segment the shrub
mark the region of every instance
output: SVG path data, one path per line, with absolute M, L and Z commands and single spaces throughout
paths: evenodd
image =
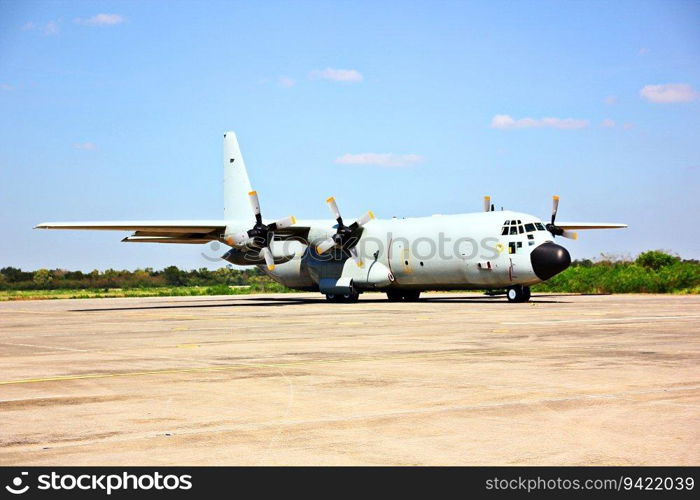
M 668 266 L 680 261 L 680 258 L 659 250 L 652 250 L 641 253 L 636 260 L 636 264 L 649 269 L 658 270 L 663 267 Z

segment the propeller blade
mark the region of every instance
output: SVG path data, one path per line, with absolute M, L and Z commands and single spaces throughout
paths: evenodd
M 375 217 L 372 211 L 368 211 L 368 212 L 357 219 L 356 223 L 359 227 L 364 225 L 371 220 L 375 218 Z
M 329 239 L 325 240 L 319 244 L 316 248 L 316 250 L 319 255 L 324 253 L 332 248 L 336 245 L 335 241 L 331 238 L 327 238 Z
M 351 247 L 353 248 L 350 248 L 349 252 L 351 256 L 357 265 L 359 267 L 363 267 L 363 262 L 360 257 L 355 247 Z
M 558 195 L 554 195 L 553 198 L 553 205 L 551 219 L 551 224 L 554 224 L 558 209 L 559 202 L 559 198 L 560 199 Z
M 340 218 L 341 218 L 341 216 L 336 202 L 334 198 L 335 197 L 329 197 L 326 201 L 328 205 L 336 220 Z
M 484 212 L 489 212 L 491 207 L 491 197 L 489 196 L 484 196 L 483 203 L 484 201 Z
M 258 196 L 256 191 L 252 191 L 248 193 L 251 206 L 251 207 L 256 218 L 261 214 L 260 206 Z
M 573 231 L 564 230 L 561 235 L 562 236 L 570 239 L 577 240 L 578 238 L 578 233 Z
M 274 260 L 271 250 L 267 247 L 263 247 L 260 251 L 260 254 L 264 257 L 268 270 L 272 271 L 275 267 Z
M 248 233 L 246 232 L 242 232 L 240 233 L 236 233 L 232 235 L 229 239 L 234 245 L 239 246 L 243 246 L 247 244 L 251 239 L 248 235 Z
M 276 228 L 279 229 L 284 229 L 293 225 L 296 223 L 296 219 L 294 216 L 290 216 L 285 218 L 281 219 L 276 222 L 275 223 Z

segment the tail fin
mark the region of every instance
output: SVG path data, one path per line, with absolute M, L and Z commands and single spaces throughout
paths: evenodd
M 248 175 L 235 133 L 233 131 L 229 131 L 224 134 L 224 220 L 242 219 L 247 220 L 253 218 L 253 212 L 250 205 L 248 193 L 252 190 Z

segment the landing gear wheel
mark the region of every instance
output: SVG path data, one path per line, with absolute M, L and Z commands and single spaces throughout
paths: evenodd
M 401 302 L 399 301 L 413 302 L 418 301 L 420 296 L 421 291 L 401 291 L 394 290 L 390 291 L 386 291 L 389 302 Z
M 346 293 L 341 296 L 341 302 L 352 303 L 357 302 L 359 298 L 359 294 L 357 291 L 353 290 L 353 291 Z
M 507 297 L 508 301 L 514 303 L 525 302 L 529 300 L 531 295 L 530 288 L 520 285 L 514 285 L 516 286 L 509 287 L 507 291 Z
M 353 290 L 347 293 L 341 294 L 336 294 L 332 293 L 326 294 L 326 300 L 330 302 L 339 303 L 353 303 L 358 301 L 359 297 L 359 292 Z

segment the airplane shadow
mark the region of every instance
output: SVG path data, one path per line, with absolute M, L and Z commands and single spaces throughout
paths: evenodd
M 281 297 L 252 297 L 240 299 L 212 299 L 216 300 L 225 300 L 225 303 L 214 303 L 194 304 L 190 303 L 171 305 L 152 305 L 144 306 L 74 309 L 68 310 L 72 312 L 96 312 L 142 310 L 185 309 L 215 308 L 228 307 L 276 307 L 311 304 L 326 303 L 326 299 L 322 297 L 315 298 Z M 420 299 L 417 303 L 461 303 L 478 304 L 507 303 L 504 296 L 478 296 L 476 297 L 428 297 Z M 546 300 L 552 297 L 566 297 L 561 295 L 536 295 L 531 298 L 530 303 L 569 303 L 568 301 L 556 300 Z M 394 305 L 402 304 L 389 302 L 384 298 L 361 299 L 360 303 L 384 303 Z M 208 302 L 205 298 L 190 302 Z M 346 304 L 350 306 L 355 304 Z
M 255 303 L 255 300 L 262 300 L 260 299 L 248 299 L 229 301 L 225 303 L 207 304 L 189 304 L 167 305 L 157 305 L 130 307 L 94 308 L 84 309 L 75 309 L 69 311 L 71 312 L 91 312 L 114 311 L 139 310 L 178 309 L 232 307 L 258 307 L 271 306 L 294 305 L 300 305 L 304 304 L 326 302 L 325 298 L 313 299 L 287 299 L 271 298 L 269 299 L 263 299 L 265 303 Z

